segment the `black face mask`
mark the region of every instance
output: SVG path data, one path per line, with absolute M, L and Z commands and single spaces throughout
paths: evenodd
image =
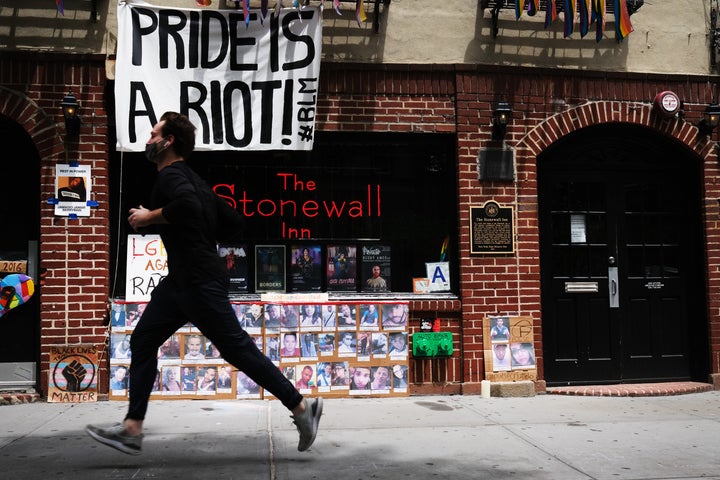
M 157 142 L 150 144 L 146 144 L 145 149 L 145 156 L 149 161 L 154 162 L 155 158 L 161 153 L 167 149 L 169 145 L 167 141 L 165 141 L 165 145 L 162 148 L 158 149 L 158 144 L 161 142 Z

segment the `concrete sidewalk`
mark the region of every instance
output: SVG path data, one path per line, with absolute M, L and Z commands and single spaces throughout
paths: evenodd
M 125 402 L 82 404 L 33 403 L 0 407 L 0 476 L 25 480 L 51 478 L 96 479 L 152 478 L 211 479 L 336 479 L 359 480 L 412 478 L 573 480 L 578 479 L 720 479 L 720 391 L 663 397 L 587 397 L 544 395 L 526 398 L 483 398 L 479 396 L 430 396 L 399 398 L 349 398 L 325 400 L 325 411 L 316 443 L 309 452 L 297 453 L 297 434 L 285 409 L 278 401 L 151 401 L 142 456 L 128 456 L 93 441 L 82 430 L 87 423 L 111 423 L 124 417 Z

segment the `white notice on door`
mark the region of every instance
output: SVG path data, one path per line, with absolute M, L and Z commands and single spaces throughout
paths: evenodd
M 570 219 L 570 225 L 571 243 L 586 243 L 586 216 L 583 214 L 571 214 Z

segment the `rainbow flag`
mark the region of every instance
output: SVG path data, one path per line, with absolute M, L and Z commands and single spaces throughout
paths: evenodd
M 58 12 L 64 16 L 64 0 L 56 0 L 56 7 Z
M 449 236 L 446 236 L 441 246 L 440 259 L 439 261 L 442 262 L 446 260 L 449 241 Z
M 334 0 L 334 8 L 337 14 L 341 16 L 342 16 L 342 14 L 340 10 L 340 0 Z
M 556 21 L 557 15 L 556 0 L 547 0 L 545 24 L 545 28 L 548 28 L 552 22 Z
M 356 0 L 356 20 L 358 24 L 358 26 L 362 26 L 362 22 L 366 21 L 367 18 L 365 12 L 363 2 L 364 4 L 364 0 Z
M 575 12 L 576 12 L 576 0 L 564 0 L 564 37 L 569 37 L 573 33 Z
M 526 0 L 516 0 L 515 5 L 515 9 L 516 19 L 519 19 L 522 13 L 522 12 L 525 8 L 525 4 Z
M 632 25 L 627 7 L 627 0 L 614 0 L 616 37 L 620 41 L 629 35 L 634 29 Z
M 243 3 L 243 10 L 244 20 L 247 28 L 249 27 L 250 15 L 249 8 L 250 10 L 250 3 L 249 5 L 250 0 L 244 0 Z
M 591 17 L 592 7 L 591 0 L 579 0 L 579 22 L 581 38 L 587 35 L 591 21 Z
M 605 22 L 606 6 L 605 0 L 593 0 L 593 8 L 596 20 L 596 42 L 600 42 L 603 36 L 605 26 Z

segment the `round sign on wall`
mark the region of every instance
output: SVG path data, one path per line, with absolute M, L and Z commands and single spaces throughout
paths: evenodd
M 671 91 L 664 91 L 657 94 L 653 103 L 655 112 L 666 118 L 672 117 L 674 115 L 679 111 L 681 102 L 677 94 Z

